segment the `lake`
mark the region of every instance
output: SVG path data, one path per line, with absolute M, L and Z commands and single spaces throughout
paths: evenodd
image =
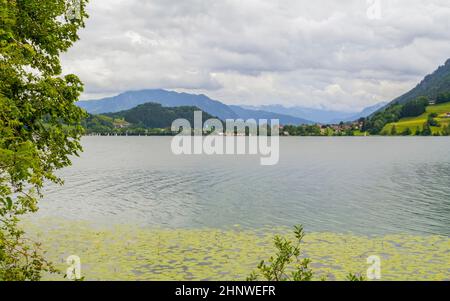
M 260 166 L 259 156 L 174 156 L 170 150 L 171 137 L 84 137 L 82 141 L 85 150 L 81 157 L 74 159 L 73 166 L 58 173 L 66 180 L 63 187 L 52 185 L 45 190 L 45 198 L 40 203 L 40 211 L 34 218 L 58 218 L 71 221 L 84 221 L 104 225 L 122 224 L 173 229 L 199 229 L 203 228 L 226 229 L 239 225 L 245 229 L 255 229 L 303 224 L 306 231 L 382 235 L 403 233 L 415 235 L 431 234 L 449 236 L 450 229 L 450 139 L 436 137 L 366 137 L 318 138 L 292 137 L 280 138 L 280 163 L 274 166 Z

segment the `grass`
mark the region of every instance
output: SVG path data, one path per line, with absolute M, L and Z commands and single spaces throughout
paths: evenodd
M 428 118 L 429 114 L 436 113 L 440 116 L 436 120 L 440 123 L 441 127 L 432 127 L 433 134 L 441 132 L 443 126 L 448 126 L 450 122 L 450 118 L 444 118 L 445 114 L 450 112 L 450 103 L 446 103 L 442 104 L 436 105 L 431 105 L 427 107 L 427 112 L 417 117 L 403 118 L 399 122 L 387 124 L 382 131 L 390 134 L 393 126 L 395 125 L 397 129 L 398 134 L 400 134 L 408 128 L 410 129 L 413 134 L 415 134 L 417 128 L 420 128 L 420 130 L 423 130 L 423 126 L 426 122 Z
M 359 137 L 363 136 L 367 136 L 370 135 L 366 132 L 362 132 L 359 130 L 357 130 L 353 132 L 354 136 L 358 136 Z

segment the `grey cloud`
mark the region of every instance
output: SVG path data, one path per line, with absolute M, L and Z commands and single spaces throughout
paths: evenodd
M 355 110 L 377 102 L 389 100 L 411 88 L 426 74 L 432 71 L 450 56 L 450 5 L 447 0 L 381 0 L 381 20 L 368 19 L 366 0 L 320 0 L 316 1 L 296 0 L 182 0 L 91 0 L 89 11 L 91 17 L 81 35 L 82 39 L 64 57 L 64 71 L 78 73 L 87 86 L 84 98 L 116 93 L 131 89 L 162 88 L 205 94 L 228 103 L 263 104 L 275 103 Z

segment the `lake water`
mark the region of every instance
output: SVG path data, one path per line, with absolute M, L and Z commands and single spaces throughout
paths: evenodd
M 75 160 L 73 166 L 58 173 L 66 180 L 63 187 L 52 185 L 45 192 L 45 198 L 40 204 L 39 218 L 54 217 L 76 221 L 80 220 L 103 224 L 129 224 L 152 227 L 193 229 L 202 228 L 228 228 L 237 225 L 251 229 L 274 226 L 290 226 L 303 223 L 307 231 L 363 234 L 367 235 L 397 233 L 450 235 L 450 138 L 418 137 L 393 138 L 373 137 L 314 138 L 294 137 L 280 138 L 280 164 L 273 166 L 261 166 L 259 156 L 174 156 L 170 150 L 171 137 L 84 137 L 83 142 L 85 152 Z

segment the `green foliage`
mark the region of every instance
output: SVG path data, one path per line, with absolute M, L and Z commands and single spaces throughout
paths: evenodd
M 428 98 L 424 97 L 419 97 L 418 99 L 414 100 L 403 105 L 401 113 L 401 118 L 410 117 L 415 117 L 425 113 L 426 109 L 426 108 L 429 104 L 429 102 Z
M 152 103 L 146 103 L 129 110 L 113 113 L 101 115 L 90 115 L 84 120 L 82 124 L 88 134 L 113 135 L 172 135 L 171 128 L 172 122 L 179 118 L 184 118 L 194 124 L 194 112 L 201 110 L 195 107 L 164 107 L 160 104 Z M 203 111 L 203 122 L 214 117 Z
M 424 97 L 420 97 L 412 101 L 402 104 L 395 103 L 388 107 L 384 110 L 376 113 L 371 117 L 364 122 L 363 131 L 367 131 L 371 134 L 378 134 L 382 131 L 386 124 L 391 123 L 398 122 L 401 118 L 412 117 L 416 117 L 426 112 L 426 109 L 429 103 L 428 98 Z M 393 135 L 397 135 L 397 129 L 393 127 L 390 134 Z M 393 130 L 396 133 L 392 133 Z
M 193 126 L 194 122 L 194 111 L 202 111 L 195 107 L 184 106 L 180 107 L 164 107 L 160 104 L 152 103 L 145 103 L 147 104 L 140 105 L 132 109 L 116 113 L 104 114 L 115 119 L 122 118 L 128 122 L 142 128 L 170 128 L 174 120 L 181 118 L 188 120 Z M 203 111 L 203 122 L 214 117 Z
M 396 122 L 405 117 L 415 117 L 424 113 L 424 106 L 428 106 L 429 100 L 436 100 L 437 104 L 448 102 L 450 99 L 450 59 L 448 59 L 444 66 L 439 67 L 433 74 L 426 76 L 422 82 L 409 92 L 396 99 L 384 110 L 377 112 L 366 120 L 363 127 L 363 131 L 367 131 L 372 135 L 380 134 L 388 123 Z
M 441 93 L 437 96 L 436 100 L 436 104 L 440 104 L 450 102 L 450 92 L 446 93 Z
M 68 50 L 78 38 L 77 30 L 85 25 L 83 21 L 87 16 L 84 11 L 85 2 L 81 1 L 80 16 L 74 19 L 66 16 L 67 3 L 63 0 L 46 0 L 45 4 L 39 0 L 0 0 L 0 146 L 0 280 L 38 280 L 42 271 L 51 270 L 36 248 L 29 247 L 17 225 L 19 215 L 38 211 L 37 202 L 45 181 L 63 183 L 53 172 L 58 169 L 70 165 L 70 156 L 76 155 L 82 150 L 79 140 L 83 132 L 81 122 L 85 113 L 74 104 L 83 89 L 82 82 L 74 75 L 61 76 L 60 54 Z
M 415 134 L 416 136 L 420 136 L 421 134 L 421 128 L 418 126 L 417 126 Z
M 432 134 L 432 130 L 430 125 L 429 122 L 426 122 L 423 127 L 423 131 L 422 129 L 421 134 L 423 136 L 431 136 Z
M 448 125 L 443 128 L 442 135 L 445 136 L 450 136 L 450 124 Z
M 349 281 L 354 282 L 358 282 L 365 281 L 365 278 L 361 275 L 357 275 L 350 273 L 347 277 L 346 279 Z
M 101 115 L 93 115 L 89 114 L 87 118 L 83 120 L 82 124 L 88 134 L 93 133 L 107 133 L 113 130 L 114 128 L 114 120 L 113 118 Z
M 403 136 L 408 136 L 412 135 L 412 132 L 410 128 L 406 128 L 402 133 Z
M 356 124 L 352 124 L 348 123 L 348 124 L 341 123 L 340 125 L 328 125 L 324 126 L 316 125 L 301 125 L 297 126 L 289 125 L 283 127 L 283 133 L 287 133 L 290 136 L 354 136 L 356 132 L 360 133 L 359 128 Z
M 402 116 L 403 105 L 395 104 L 388 107 L 384 110 L 376 113 L 370 118 L 365 121 L 363 127 L 363 131 L 367 131 L 373 135 L 379 134 L 383 129 L 386 124 L 399 121 Z
M 446 127 L 450 122 L 450 118 L 447 117 L 448 112 L 450 112 L 450 103 L 445 104 L 431 105 L 427 107 L 426 112 L 416 117 L 401 118 L 398 122 L 387 124 L 382 131 L 387 133 L 391 131 L 392 128 L 395 124 L 398 133 L 404 133 L 408 128 L 417 135 L 421 135 L 422 129 L 424 124 L 426 123 L 429 125 L 433 135 L 442 134 Z
M 288 133 L 291 136 L 320 136 L 322 135 L 320 126 L 316 125 L 302 125 L 298 126 L 290 125 L 286 125 L 288 126 L 284 126 L 283 131 Z
M 303 226 L 299 225 L 294 227 L 294 231 L 295 241 L 276 235 L 274 239 L 274 244 L 277 251 L 275 257 L 273 255 L 267 262 L 263 260 L 258 266 L 257 271 L 252 272 L 246 281 L 257 281 L 261 279 L 265 281 L 313 281 L 313 272 L 309 267 L 311 259 L 302 257 L 301 245 L 303 241 L 305 234 Z M 364 281 L 364 277 L 349 274 L 346 280 L 355 281 Z M 321 280 L 325 281 L 327 277 L 322 277 Z
M 437 115 L 439 114 L 433 113 L 429 115 L 427 121 L 428 126 L 433 127 L 438 127 L 440 126 L 438 122 L 435 118 L 439 116 Z
M 390 134 L 394 136 L 397 135 L 397 129 L 396 125 L 393 125 L 391 131 L 391 133 Z
M 52 265 L 43 258 L 39 244 L 27 241 L 23 236 L 24 232 L 18 229 L 17 228 L 13 221 L 10 225 L 3 225 L 0 234 L 0 281 L 24 281 L 28 280 L 35 281 L 40 280 L 42 272 L 49 272 L 53 273 L 57 272 Z
M 295 242 L 277 235 L 274 239 L 274 243 L 277 250 L 276 256 L 269 259 L 267 263 L 263 260 L 258 267 L 258 272 L 254 272 L 246 279 L 249 281 L 257 281 L 261 277 L 267 281 L 312 281 L 313 274 L 309 266 L 311 260 L 307 258 L 300 258 L 301 254 L 300 246 L 305 234 L 302 226 L 296 226 L 294 232 L 296 241 Z M 292 272 L 288 272 L 289 268 L 291 268 Z

